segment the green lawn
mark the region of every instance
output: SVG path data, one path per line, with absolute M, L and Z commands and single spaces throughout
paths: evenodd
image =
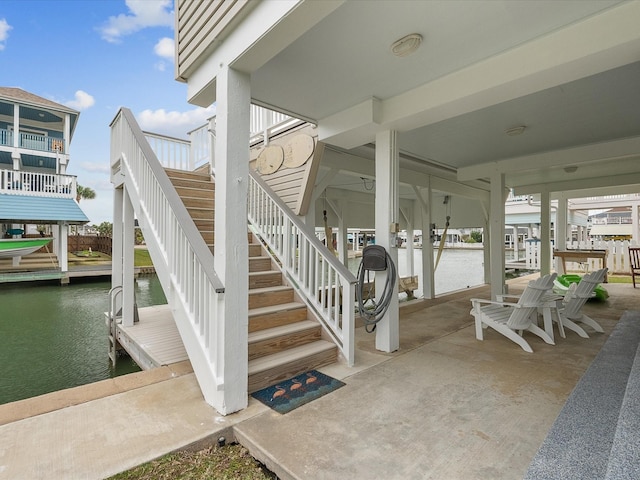
M 623 283 L 630 284 L 632 283 L 632 279 L 630 275 L 609 275 L 608 278 L 608 282 L 611 283 Z
M 142 267 L 153 266 L 153 264 L 149 253 L 146 248 L 136 248 L 134 251 L 134 266 L 138 267 Z

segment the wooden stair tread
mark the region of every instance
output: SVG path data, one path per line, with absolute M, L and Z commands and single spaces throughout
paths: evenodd
M 321 324 L 309 319 L 306 304 L 295 300 L 295 289 L 288 285 L 282 285 L 282 274 L 266 251 L 264 245 L 248 230 L 249 256 L 249 309 L 248 313 L 249 327 L 248 341 L 249 345 L 249 392 L 269 385 L 274 382 L 336 361 L 338 357 L 338 348 L 333 342 L 321 339 Z M 209 248 L 213 251 L 215 204 L 215 185 L 209 173 L 190 172 L 166 168 L 166 172 L 189 214 Z
M 276 286 L 265 287 L 250 289 L 249 291 L 249 295 L 256 294 L 268 293 L 273 292 L 280 292 L 284 291 L 293 290 L 294 289 L 290 286 L 286 285 L 280 285 Z M 256 272 L 251 272 L 254 273 Z
M 280 274 L 282 273 L 278 270 L 268 270 L 264 271 L 261 271 L 249 272 L 249 276 L 266 276 L 276 274 Z
M 275 327 L 268 329 L 249 333 L 249 344 L 271 339 L 277 337 L 313 329 L 321 328 L 317 322 L 310 320 L 304 320 L 306 321 L 297 322 L 292 324 Z
M 207 180 L 212 183 L 211 175 L 207 173 L 168 168 L 164 168 L 168 176 L 174 178 L 202 178 Z
M 299 302 L 289 302 L 281 304 L 262 307 L 251 309 L 248 312 L 249 318 L 263 315 L 277 312 L 281 311 L 282 312 L 304 308 L 306 309 L 306 304 Z
M 325 340 L 318 340 L 308 344 L 293 348 L 270 355 L 249 361 L 249 375 L 254 375 L 260 372 L 263 372 L 276 367 L 285 363 L 294 362 L 315 354 L 326 352 L 337 348 L 335 344 Z

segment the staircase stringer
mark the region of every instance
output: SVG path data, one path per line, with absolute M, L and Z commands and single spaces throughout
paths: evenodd
M 112 150 L 115 149 L 124 183 L 149 249 L 150 254 L 196 376 L 206 401 L 224 415 L 244 407 L 227 400 L 238 396 L 232 391 L 235 382 L 225 382 L 225 361 L 229 353 L 224 342 L 224 320 L 220 307 L 224 299 L 224 287 L 213 269 L 213 256 L 208 248 L 163 168 L 148 143 L 130 111 L 123 108 L 112 124 L 112 135 L 119 141 L 112 141 Z

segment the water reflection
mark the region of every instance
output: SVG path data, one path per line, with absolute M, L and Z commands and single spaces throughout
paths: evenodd
M 103 312 L 107 311 L 110 282 L 94 282 L 78 283 L 63 287 L 53 284 L 10 284 L 0 285 L 0 337 L 3 343 L 0 352 L 0 363 L 2 370 L 0 385 L 0 404 L 62 389 L 86 384 L 139 370 L 138 366 L 128 358 L 122 359 L 114 370 L 110 365 L 107 353 L 108 349 L 107 334 Z M 139 307 L 167 303 L 156 276 L 140 277 L 136 283 L 136 300 Z

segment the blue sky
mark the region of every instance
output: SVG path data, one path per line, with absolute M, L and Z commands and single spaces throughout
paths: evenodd
M 0 0 L 0 86 L 16 87 L 75 109 L 81 112 L 71 145 L 68 173 L 78 177 L 78 183 L 96 190 L 96 200 L 82 200 L 80 205 L 93 225 L 112 220 L 112 186 L 109 180 L 109 125 L 120 107 L 127 107 L 134 113 L 143 130 L 185 138 L 188 131 L 203 124 L 214 110 L 195 107 L 186 102 L 186 85 L 174 80 L 174 21 L 173 0 Z

